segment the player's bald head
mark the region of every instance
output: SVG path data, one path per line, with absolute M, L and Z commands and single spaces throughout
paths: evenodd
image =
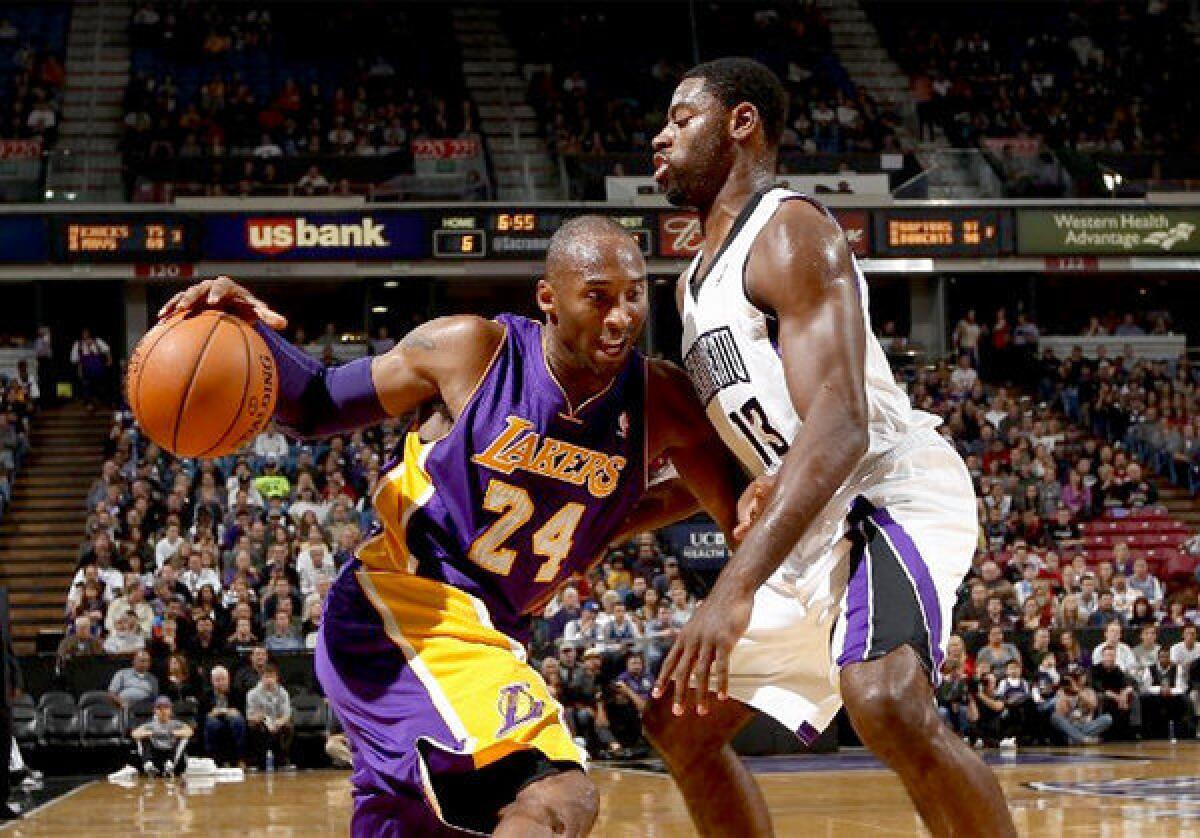
M 628 231 L 610 218 L 596 215 L 583 215 L 571 219 L 562 224 L 550 239 L 545 262 L 545 279 L 556 286 L 566 278 L 601 273 L 614 263 L 631 268 L 641 262 L 640 248 Z

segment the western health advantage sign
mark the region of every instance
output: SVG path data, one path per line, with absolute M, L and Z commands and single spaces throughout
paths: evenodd
M 1131 209 L 1101 209 L 1021 210 L 1017 211 L 1017 250 L 1024 255 L 1159 255 L 1200 253 L 1200 209 Z

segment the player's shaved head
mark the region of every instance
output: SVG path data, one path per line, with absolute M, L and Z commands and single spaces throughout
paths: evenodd
M 548 282 L 557 286 L 565 277 L 584 273 L 597 272 L 615 259 L 620 259 L 628 253 L 641 255 L 636 242 L 626 229 L 608 217 L 596 215 L 583 215 L 571 219 L 562 224 L 552 237 L 547 250 L 545 265 L 545 277 Z

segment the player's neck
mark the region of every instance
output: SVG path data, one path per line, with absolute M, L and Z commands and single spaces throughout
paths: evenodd
M 544 332 L 543 351 L 548 369 L 563 391 L 570 405 L 579 406 L 609 386 L 612 377 L 600 376 L 585 364 L 579 361 L 557 338 L 552 327 L 548 326 Z
M 698 209 L 705 239 L 704 248 L 707 253 L 713 253 L 721 246 L 741 212 L 753 197 L 769 188 L 774 182 L 773 167 L 766 167 L 759 163 L 751 163 L 738 160 L 731 169 L 724 183 L 710 205 Z

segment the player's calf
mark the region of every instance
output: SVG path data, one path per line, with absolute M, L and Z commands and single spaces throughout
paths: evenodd
M 877 659 L 845 666 L 841 673 L 841 697 L 855 729 L 865 745 L 900 777 L 926 826 L 936 835 L 969 835 L 1016 836 L 1015 828 L 996 777 L 970 748 L 948 730 L 936 712 L 931 685 L 914 649 L 902 646 Z

